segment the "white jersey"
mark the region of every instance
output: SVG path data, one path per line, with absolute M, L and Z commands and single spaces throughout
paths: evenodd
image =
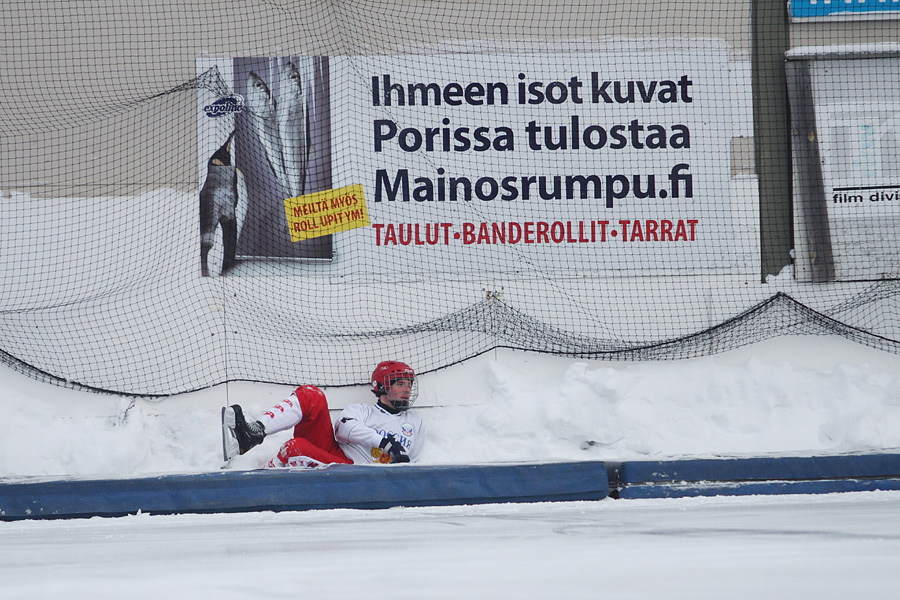
M 412 411 L 405 411 L 394 415 L 378 404 L 353 404 L 344 409 L 335 425 L 335 438 L 348 458 L 356 464 L 374 463 L 376 458 L 372 451 L 378 448 L 385 436 L 392 434 L 407 452 L 412 462 L 416 462 L 421 454 L 426 435 L 425 425 L 420 416 Z

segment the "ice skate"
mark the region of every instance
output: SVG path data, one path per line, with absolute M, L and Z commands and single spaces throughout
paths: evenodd
M 265 429 L 261 421 L 247 422 L 239 405 L 233 405 L 228 407 L 223 407 L 222 414 L 223 454 L 224 460 L 228 461 L 235 456 L 244 454 L 252 448 L 261 443 L 265 437 Z

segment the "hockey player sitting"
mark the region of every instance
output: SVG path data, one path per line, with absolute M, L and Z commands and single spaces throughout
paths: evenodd
M 377 399 L 376 404 L 355 404 L 347 406 L 333 427 L 324 393 L 317 386 L 305 385 L 297 387 L 291 395 L 263 414 L 260 419 L 252 422 L 246 420 L 239 404 L 223 408 L 223 453 L 226 461 L 249 450 L 262 442 L 266 435 L 293 428 L 293 438 L 283 444 L 276 456 L 268 463 L 267 467 L 316 467 L 332 463 L 402 463 L 418 460 L 426 435 L 424 423 L 419 415 L 408 411 L 417 396 L 416 374 L 407 364 L 395 361 L 386 361 L 378 364 L 371 377 L 371 388 Z

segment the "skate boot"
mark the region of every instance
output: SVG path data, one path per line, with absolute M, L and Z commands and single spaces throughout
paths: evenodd
M 265 427 L 261 421 L 247 422 L 239 405 L 233 405 L 222 409 L 223 451 L 224 460 L 228 461 L 235 456 L 244 454 L 252 448 L 261 443 L 265 437 Z

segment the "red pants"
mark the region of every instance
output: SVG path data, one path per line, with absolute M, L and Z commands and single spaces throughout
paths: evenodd
M 353 462 L 343 453 L 334 436 L 334 431 L 325 395 L 318 387 L 308 385 L 299 387 L 294 391 L 301 404 L 302 419 L 294 428 L 294 437 L 282 446 L 274 462 L 276 466 L 316 466 L 320 464 L 340 463 L 349 464 Z

